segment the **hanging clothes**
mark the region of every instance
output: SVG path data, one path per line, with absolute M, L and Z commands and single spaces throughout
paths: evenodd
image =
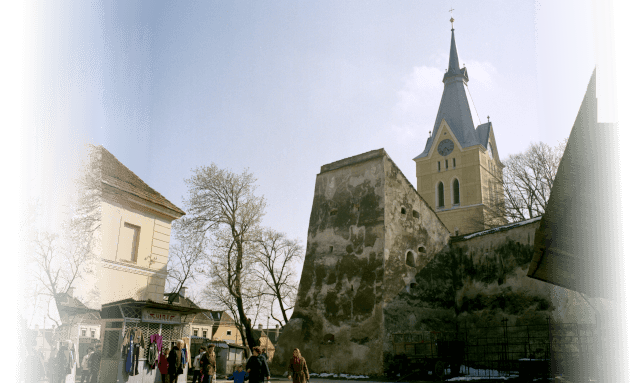
M 131 331 L 130 331 L 128 337 L 129 335 L 129 341 L 125 347 L 126 347 L 126 355 L 125 370 L 127 374 L 131 374 L 133 369 L 133 347 L 134 349 L 133 335 Z
M 138 367 L 139 363 L 140 353 L 141 346 L 137 343 L 138 344 L 134 344 L 133 357 L 133 370 L 131 375 L 137 375 L 139 374 Z
M 155 334 L 150 336 L 150 343 L 153 342 L 155 342 L 159 351 L 162 351 L 163 347 L 163 339 L 161 335 Z
M 190 348 L 190 338 L 188 337 L 184 337 L 182 338 L 185 343 L 185 346 L 188 351 Z M 186 361 L 189 368 L 191 368 L 191 355 L 187 350 L 186 357 Z
M 156 343 L 155 342 L 151 342 L 149 346 L 148 353 L 147 361 L 149 369 L 154 369 L 156 366 L 158 359 L 158 348 Z

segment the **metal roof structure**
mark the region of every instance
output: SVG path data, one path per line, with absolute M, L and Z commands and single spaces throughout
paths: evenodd
M 427 157 L 443 120 L 447 123 L 462 148 L 470 147 L 479 144 L 486 148 L 491 126 L 490 122 L 481 124 L 472 99 L 467 87 L 469 79 L 466 67 L 460 68 L 459 59 L 456 46 L 454 29 L 451 29 L 451 44 L 448 68 L 443 78 L 444 89 L 432 133 L 427 140 L 424 151 L 413 160 Z

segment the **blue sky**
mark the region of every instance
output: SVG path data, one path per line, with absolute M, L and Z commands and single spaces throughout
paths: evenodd
M 469 68 L 469 90 L 482 123 L 490 115 L 501 159 L 526 149 L 531 142 L 543 141 L 553 146 L 568 137 L 595 64 L 591 1 L 546 3 L 490 1 L 478 2 L 350 2 L 330 1 L 308 2 L 89 2 L 39 3 L 30 9 L 32 29 L 26 49 L 25 132 L 26 159 L 22 162 L 24 194 L 41 202 L 40 214 L 51 231 L 58 231 L 73 189 L 71 180 L 77 173 L 84 143 L 101 144 L 144 181 L 182 209 L 187 192 L 185 182 L 194 168 L 212 163 L 239 173 L 246 167 L 257 176 L 258 191 L 268 202 L 263 224 L 299 240 L 305 246 L 316 177 L 322 165 L 379 148 L 385 149 L 413 185 L 417 185 L 413 158 L 421 153 L 434 124 L 443 88 L 442 77 L 447 67 L 451 36 L 450 9 L 454 9 L 456 43 L 461 64 Z

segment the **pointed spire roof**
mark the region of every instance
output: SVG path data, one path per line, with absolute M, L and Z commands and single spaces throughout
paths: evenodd
M 451 43 L 448 68 L 443 78 L 444 88 L 432 134 L 427 141 L 424 151 L 413 159 L 425 158 L 429 153 L 433 142 L 439 130 L 442 120 L 446 121 L 462 148 L 469 147 L 477 144 L 481 144 L 480 135 L 476 133 L 475 128 L 481 125 L 475 109 L 474 104 L 467 89 L 468 75 L 465 67 L 460 69 L 459 59 L 456 46 L 454 28 L 451 28 Z M 455 19 L 451 18 L 451 24 Z

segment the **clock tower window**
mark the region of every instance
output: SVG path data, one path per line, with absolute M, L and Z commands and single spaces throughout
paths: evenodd
M 440 182 L 437 187 L 437 195 L 438 207 L 443 208 L 444 206 L 444 186 L 442 182 Z
M 441 169 L 440 165 L 440 161 L 438 161 L 437 164 L 437 169 L 439 173 Z
M 445 163 L 445 168 L 448 169 L 448 161 L 446 158 Z

